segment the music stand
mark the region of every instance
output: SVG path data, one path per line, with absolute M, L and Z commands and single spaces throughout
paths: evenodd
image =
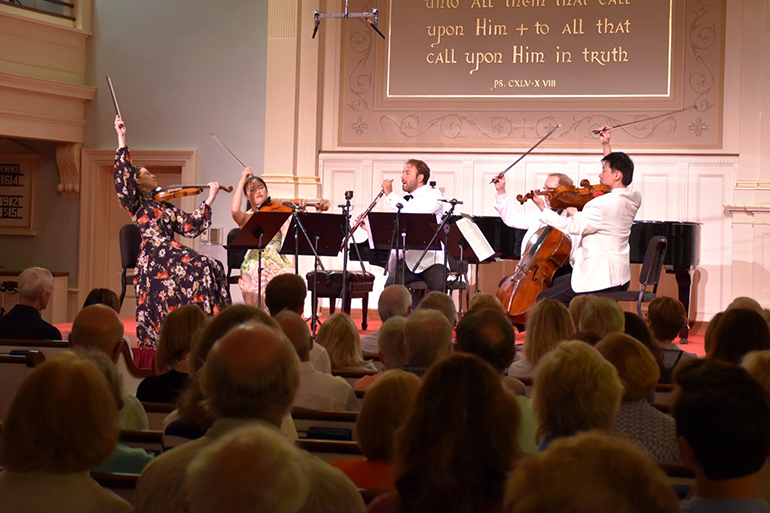
M 369 217 L 369 227 L 370 245 L 374 245 L 373 249 L 406 250 L 442 250 L 439 239 L 435 239 L 431 245 L 431 240 L 438 225 L 434 214 L 401 213 L 389 212 L 370 212 Z M 403 285 L 405 268 L 404 257 L 397 258 L 397 268 L 401 271 L 396 273 L 397 283 Z M 398 234 L 395 232 L 398 224 Z
M 291 214 L 287 212 L 255 212 L 233 240 L 227 247 L 250 249 L 258 249 L 258 306 L 262 309 L 262 252 Z
M 320 256 L 338 256 L 345 233 L 345 225 L 347 221 L 343 214 L 297 212 L 292 219 L 289 229 L 290 231 L 300 229 L 305 237 L 286 238 L 280 253 L 297 255 L 314 255 L 314 276 L 318 276 L 318 268 L 325 270 L 320 260 Z M 314 334 L 318 320 L 317 312 L 313 310 L 312 315 L 311 327 Z M 317 287 L 314 283 L 312 304 L 316 304 L 315 298 Z

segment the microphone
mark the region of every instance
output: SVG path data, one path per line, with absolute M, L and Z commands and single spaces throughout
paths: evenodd
M 401 203 L 397 203 L 396 206 L 397 209 L 400 210 L 404 208 L 404 205 Z
M 454 205 L 463 204 L 463 202 L 456 199 L 449 200 L 443 199 L 439 199 L 438 201 L 451 204 Z

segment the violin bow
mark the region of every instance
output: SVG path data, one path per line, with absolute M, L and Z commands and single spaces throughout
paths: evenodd
M 221 140 L 213 133 L 211 133 L 212 138 L 234 159 L 245 169 L 247 167 Z
M 123 119 L 120 111 L 114 90 L 111 80 L 110 76 L 108 75 L 107 74 L 106 78 L 111 94 L 112 100 L 114 107 L 115 111 L 119 118 Z
M 656 116 L 648 117 L 641 119 L 607 127 L 606 129 L 597 129 L 590 132 L 595 135 L 598 135 L 605 131 L 628 126 L 657 119 L 670 116 L 693 109 L 696 106 L 691 106 L 686 108 L 662 114 Z
M 557 125 L 547 134 L 522 155 L 514 162 L 505 169 L 494 178 L 492 180 L 490 183 L 496 183 L 499 179 L 519 162 L 536 148 L 544 141 L 554 133 L 562 125 Z

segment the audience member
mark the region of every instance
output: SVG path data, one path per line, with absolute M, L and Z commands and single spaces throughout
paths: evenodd
M 538 449 L 536 438 L 537 425 L 530 399 L 526 397 L 524 384 L 516 378 L 504 376 L 505 371 L 513 360 L 516 352 L 514 330 L 506 315 L 494 309 L 482 309 L 467 313 L 457 325 L 456 351 L 471 354 L 479 357 L 490 364 L 499 375 L 507 389 L 516 395 L 521 415 L 518 437 L 519 446 L 524 453 L 534 453 Z
M 81 348 L 98 350 L 105 354 L 113 364 L 117 364 L 121 350 L 124 332 L 124 325 L 117 312 L 105 304 L 95 304 L 83 308 L 76 316 L 68 337 L 70 344 L 73 349 Z M 134 395 L 124 394 L 123 399 L 123 406 L 120 411 L 120 429 L 145 430 L 149 428 L 149 423 L 147 415 L 140 401 Z
M 654 390 L 659 378 L 659 368 L 652 354 L 641 342 L 626 334 L 613 333 L 606 336 L 596 345 L 596 349 L 616 368 L 624 390 L 620 407 L 615 417 L 612 429 L 614 434 L 631 440 L 641 446 L 651 457 L 660 462 L 681 462 L 677 445 L 673 418 L 654 408 L 646 399 Z
M 265 289 L 265 303 L 271 315 L 275 316 L 281 311 L 286 309 L 302 316 L 304 312 L 304 306 L 307 293 L 307 288 L 303 279 L 297 275 L 288 273 L 277 276 L 270 280 Z M 331 363 L 325 348 L 319 344 L 314 344 L 310 353 L 310 361 L 315 369 L 328 374 L 331 374 Z
M 757 351 L 749 353 L 744 357 L 741 364 L 751 376 L 764 390 L 770 394 L 770 351 Z M 759 474 L 760 488 L 764 500 L 770 502 L 770 460 L 766 461 Z
M 534 378 L 534 387 L 533 406 L 539 422 L 538 434 L 541 441 L 541 450 L 546 449 L 555 438 L 570 436 L 580 432 L 595 429 L 609 430 L 620 405 L 623 389 L 616 370 L 596 349 L 582 342 L 576 341 L 565 341 L 545 355 L 537 368 Z
M 624 312 L 625 322 L 624 333 L 632 337 L 641 343 L 652 355 L 660 372 L 659 383 L 671 383 L 672 369 L 664 365 L 664 357 L 662 348 L 654 340 L 646 321 L 636 313 L 632 312 Z
M 588 301 L 589 301 L 599 296 L 591 294 L 582 294 L 574 297 L 570 302 L 569 307 L 569 311 L 573 321 L 575 327 L 579 326 L 580 317 L 584 308 Z
M 33 370 L 20 386 L 12 402 L 3 426 L 0 442 L 0 511 L 9 512 L 42 513 L 53 511 L 68 513 L 120 513 L 134 511 L 132 506 L 114 493 L 99 486 L 88 474 L 89 469 L 104 462 L 114 450 L 118 441 L 119 432 L 117 407 L 105 378 L 95 366 L 72 353 L 64 353 Z
M 709 323 L 708 323 L 706 331 L 704 335 L 704 350 L 707 355 L 711 347 L 713 341 L 714 333 L 719 322 L 724 314 L 724 312 L 719 312 L 713 316 Z
M 498 511 L 502 505 L 506 477 L 520 455 L 516 437 L 519 420 L 519 410 L 513 395 L 504 388 L 499 377 L 489 364 L 472 355 L 455 354 L 436 363 L 426 374 L 414 405 L 402 428 L 397 434 L 394 463 L 397 491 L 381 496 L 372 503 L 368 511 L 372 513 L 389 512 L 409 513 Z
M 264 324 L 276 331 L 281 331 L 279 324 L 265 312 L 255 306 L 240 304 L 235 304 L 224 309 L 216 316 L 208 319 L 197 332 L 192 343 L 189 366 L 190 383 L 180 397 L 178 403 L 178 412 L 170 414 L 164 422 L 164 446 L 173 448 L 180 443 L 199 438 L 211 427 L 215 420 L 200 386 L 198 372 L 204 365 L 212 346 L 229 331 L 240 324 L 254 323 Z M 288 414 L 281 425 L 282 432 L 291 438 L 296 438 L 296 430 L 292 419 Z
M 370 388 L 366 393 L 356 425 L 356 441 L 367 459 L 340 460 L 332 461 L 332 465 L 342 470 L 358 488 L 370 490 L 391 490 L 395 488 L 392 465 L 392 457 L 395 433 L 402 425 L 413 403 L 421 384 L 421 379 L 411 373 L 397 369 L 393 369 L 385 372 Z
M 136 394 L 137 398 L 143 402 L 175 403 L 188 384 L 189 380 L 189 362 L 192 340 L 196 332 L 203 324 L 206 318 L 202 309 L 194 304 L 188 304 L 169 312 L 162 327 L 155 357 L 155 368 L 158 375 L 146 378 L 139 384 Z
M 362 377 L 356 381 L 354 388 L 357 391 L 365 391 L 382 375 L 384 371 L 394 369 L 401 369 L 406 362 L 405 352 L 404 348 L 406 317 L 397 316 L 390 318 L 384 322 L 378 331 L 378 348 L 380 361 L 385 370 L 381 370 L 376 374 Z
M 436 310 L 430 309 L 417 309 L 407 319 L 404 330 L 404 345 L 406 361 L 402 368 L 421 377 L 435 362 L 448 355 L 450 350 L 452 334 L 452 328 L 445 316 Z
M 494 309 L 499 311 L 506 315 L 506 311 L 500 299 L 494 295 L 481 292 L 476 292 L 468 305 L 468 313 L 483 309 Z
M 577 331 L 569 337 L 570 340 L 574 340 L 583 342 L 589 345 L 594 346 L 600 341 L 602 337 L 595 333 L 590 331 Z M 581 297 L 580 295 L 575 297 Z
M 753 310 L 742 308 L 726 310 L 717 325 L 713 334 L 713 339 L 706 357 L 733 363 L 739 364 L 743 356 L 749 352 L 770 349 L 770 329 L 761 314 Z
M 452 298 L 446 293 L 439 291 L 430 291 L 420 303 L 417 309 L 431 309 L 439 311 L 444 315 L 451 326 L 454 327 L 457 322 L 457 312 Z
M 674 379 L 679 391 L 672 410 L 682 458 L 695 474 L 695 496 L 682 502 L 682 511 L 686 513 L 719 511 L 742 512 L 770 512 L 770 505 L 761 499 L 758 474 L 770 455 L 770 396 L 745 370 L 731 363 L 709 358 L 689 361 L 679 367 Z M 753 311 L 739 309 L 726 311 L 725 316 L 734 311 L 745 311 L 760 315 Z
M 742 296 L 734 299 L 728 306 L 726 310 L 729 310 L 743 308 L 751 310 L 763 315 L 763 309 L 759 302 L 754 299 L 749 297 Z
M 192 513 L 298 513 L 312 509 L 304 509 L 310 492 L 310 484 L 307 478 L 306 458 L 298 448 L 270 427 L 259 425 L 254 425 L 234 430 L 201 450 L 187 468 L 185 480 L 187 512 Z
M 32 267 L 24 270 L 18 277 L 18 304 L 0 318 L 0 339 L 23 339 L 62 340 L 61 332 L 55 327 L 42 319 L 41 313 L 48 305 L 53 289 L 53 276 L 46 268 Z
M 257 424 L 272 426 L 276 431 L 289 411 L 299 382 L 299 359 L 292 345 L 280 330 L 265 324 L 250 324 L 236 327 L 227 332 L 210 350 L 203 366 L 199 371 L 199 384 L 211 412 L 216 420 L 203 437 L 184 444 L 162 454 L 146 467 L 139 480 L 136 491 L 137 510 L 144 512 L 179 511 L 184 501 L 184 476 L 189 464 L 201 450 L 236 428 Z M 323 505 L 323 511 L 363 511 L 363 501 L 352 483 L 340 472 L 327 465 L 327 470 L 323 471 L 309 483 L 314 502 L 328 494 L 337 498 L 345 496 L 347 500 Z
M 581 312 L 578 329 L 582 331 L 592 331 L 603 337 L 608 334 L 613 332 L 624 333 L 625 319 L 623 310 L 617 302 L 613 298 L 599 296 L 587 301 Z
M 95 288 L 90 291 L 85 300 L 82 308 L 96 304 L 103 304 L 109 306 L 119 314 L 121 307 L 118 295 L 110 289 L 104 288 Z
M 412 307 L 412 299 L 411 294 L 405 286 L 401 285 L 390 285 L 383 290 L 378 299 L 378 313 L 382 323 L 393 317 L 406 317 L 411 313 Z M 379 331 L 361 336 L 361 348 L 364 353 L 378 353 L 378 339 Z
M 321 326 L 316 336 L 316 343 L 324 346 L 329 355 L 332 369 L 357 369 L 373 371 L 377 370 L 373 363 L 363 359 L 360 343 L 360 337 L 357 327 L 350 317 L 344 313 L 336 313 L 328 318 Z
M 528 313 L 527 318 L 522 360 L 513 363 L 509 368 L 508 375 L 518 377 L 532 377 L 536 366 L 543 356 L 557 346 L 560 342 L 570 339 L 571 335 L 576 331 L 568 310 L 561 302 L 549 299 L 544 299 L 537 302 Z
M 663 354 L 663 365 L 668 375 L 662 376 L 661 383 L 670 383 L 671 374 L 678 364 L 688 360 L 698 358 L 696 354 L 683 351 L 678 345 L 673 342 L 680 332 L 687 324 L 687 317 L 685 309 L 681 302 L 677 299 L 665 296 L 659 296 L 652 300 L 648 307 L 646 322 L 656 346 L 661 347 Z
M 679 512 L 679 502 L 670 485 L 666 476 L 650 458 L 630 442 L 595 431 L 591 431 L 554 441 L 548 450 L 527 458 L 514 469 L 506 486 L 505 509 L 506 513 L 539 513 L 544 512 L 577 513 L 673 513 Z
M 322 410 L 351 411 L 358 411 L 358 401 L 353 389 L 344 378 L 327 374 L 316 370 L 309 361 L 309 355 L 313 342 L 306 322 L 297 314 L 288 310 L 284 310 L 278 313 L 275 318 L 294 347 L 300 360 L 299 374 L 300 378 L 298 389 L 294 399 L 293 406 Z

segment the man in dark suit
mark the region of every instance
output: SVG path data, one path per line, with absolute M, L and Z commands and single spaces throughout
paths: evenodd
M 46 269 L 38 267 L 34 267 L 23 270 L 18 279 L 19 297 L 19 303 L 6 314 L 0 317 L 0 339 L 23 339 L 62 340 L 61 332 L 57 328 L 43 320 L 40 313 L 46 308 L 51 297 L 53 286 L 53 278 L 51 273 Z

